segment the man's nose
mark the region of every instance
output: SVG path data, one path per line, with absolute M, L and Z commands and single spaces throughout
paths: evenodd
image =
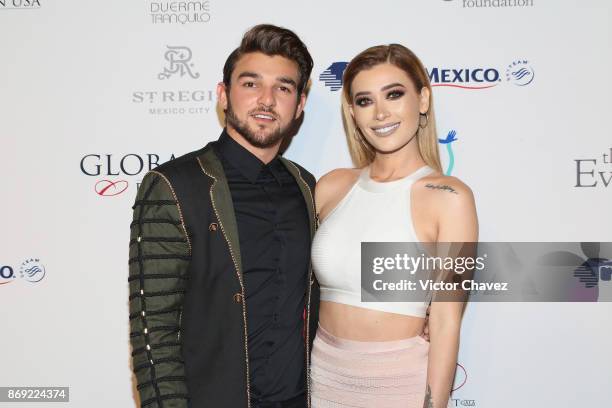
M 262 105 L 269 107 L 275 106 L 274 88 L 270 87 L 265 86 L 261 88 L 260 96 L 259 94 L 258 102 Z

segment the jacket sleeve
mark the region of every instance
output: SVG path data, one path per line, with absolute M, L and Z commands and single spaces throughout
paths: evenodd
M 133 209 L 133 220 L 130 227 L 129 262 L 129 312 L 133 370 L 137 380 L 141 407 L 152 408 L 186 408 L 188 404 L 188 394 L 180 343 L 182 306 L 188 278 L 187 274 L 191 253 L 189 238 L 182 217 L 180 205 L 169 182 L 161 173 L 151 172 L 145 176 L 139 189 Z

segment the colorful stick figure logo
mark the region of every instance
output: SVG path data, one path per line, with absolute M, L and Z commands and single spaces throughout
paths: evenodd
M 449 160 L 447 168 L 444 175 L 451 175 L 454 168 L 455 161 L 454 154 L 452 147 L 452 143 L 459 139 L 455 138 L 457 133 L 455 130 L 450 130 L 447 135 L 445 139 L 437 139 L 440 144 L 446 145 L 446 149 L 448 154 Z

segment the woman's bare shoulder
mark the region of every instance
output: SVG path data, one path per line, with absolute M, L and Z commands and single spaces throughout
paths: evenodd
M 320 178 L 317 183 L 317 188 L 326 189 L 330 188 L 333 189 L 340 188 L 348 184 L 352 185 L 356 180 L 360 173 L 361 169 L 351 168 L 339 168 L 331 171 L 327 173 Z
M 358 179 L 361 169 L 349 168 L 338 168 L 327 173 L 318 180 L 315 191 L 315 199 L 318 213 L 322 220 L 342 199 L 349 191 Z
M 461 201 L 465 199 L 473 199 L 473 193 L 469 186 L 458 178 L 453 176 L 449 176 L 439 173 L 434 173 L 422 178 L 416 183 L 415 187 L 423 193 L 429 198 L 441 199 L 444 201 L 448 200 Z
M 474 194 L 468 185 L 456 177 L 439 174 L 433 174 L 419 180 L 415 187 L 418 200 L 429 212 L 438 225 L 438 235 L 437 240 L 451 242 L 471 242 L 477 240 L 478 226 Z

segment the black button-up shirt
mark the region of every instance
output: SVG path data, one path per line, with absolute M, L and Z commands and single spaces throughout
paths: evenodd
M 285 167 L 278 156 L 266 165 L 235 141 L 224 131 L 218 141 L 217 148 L 228 181 L 237 222 L 246 300 L 251 398 L 256 401 L 274 402 L 285 401 L 305 392 L 305 355 L 303 331 L 304 323 L 303 317 L 310 251 L 310 234 L 307 208 L 297 182 Z

